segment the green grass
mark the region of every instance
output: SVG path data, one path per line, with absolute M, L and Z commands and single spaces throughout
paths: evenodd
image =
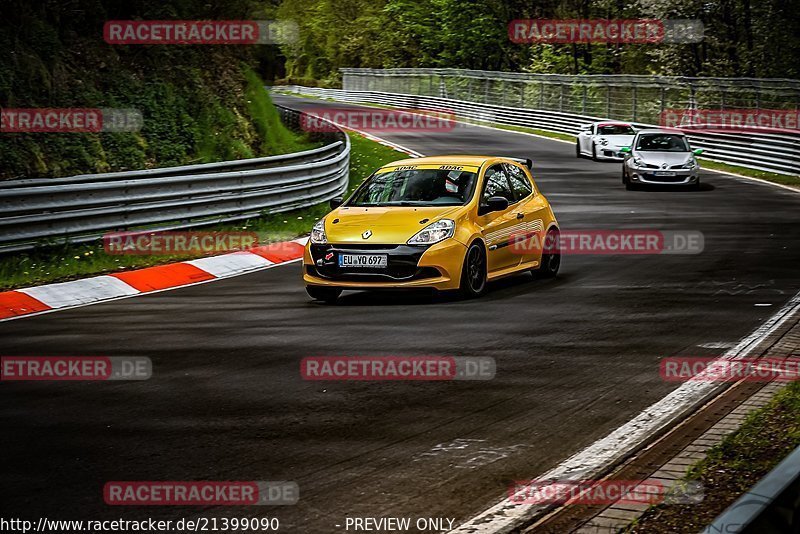
M 154 256 L 110 255 L 105 253 L 101 243 L 55 246 L 0 256 L 0 289 L 4 290 L 80 278 L 92 275 L 145 267 L 190 259 L 200 255 L 174 255 Z M 222 224 L 198 228 L 197 231 L 245 231 L 258 233 L 260 244 L 292 239 L 309 232 L 315 221 L 325 215 L 329 210 L 327 203 L 313 207 L 265 216 L 236 223 Z M 351 156 L 349 193 L 377 168 L 388 162 L 407 157 L 406 155 L 355 134 L 351 134 L 352 151 Z
M 704 158 L 700 158 L 702 167 L 709 169 L 732 173 L 761 179 L 784 185 L 795 186 L 800 186 L 800 176 L 794 175 L 788 175 L 756 170 L 728 164 L 711 161 Z
M 683 480 L 700 482 L 706 491 L 704 499 L 700 504 L 688 505 L 658 505 L 651 508 L 625 532 L 638 533 L 698 532 L 713 521 L 719 514 L 768 473 L 784 458 L 800 445 L 800 382 L 792 382 L 782 390 L 764 407 L 750 414 L 739 429 L 708 451 L 707 457 L 690 468 Z

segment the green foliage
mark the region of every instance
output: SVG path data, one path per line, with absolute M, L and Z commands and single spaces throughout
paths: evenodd
M 251 15 L 266 18 L 262 3 L 255 0 L 235 0 L 220 7 L 196 0 L 166 3 L 153 0 L 75 0 L 68 2 L 27 3 L 20 0 L 4 11 L 4 22 L 0 31 L 0 107 L 23 108 L 33 107 L 134 108 L 141 111 L 145 125 L 138 133 L 3 133 L 0 137 L 0 178 L 58 176 L 235 159 L 286 152 L 309 146 L 308 140 L 284 128 L 257 74 L 250 68 L 272 55 L 278 47 L 194 46 L 171 45 L 155 46 L 110 46 L 102 40 L 104 21 L 112 19 L 248 19 Z
M 517 0 L 283 0 L 277 12 L 281 17 L 295 20 L 300 26 L 300 42 L 282 47 L 288 77 L 334 81 L 341 67 L 440 67 L 575 74 L 654 74 L 700 76 L 800 77 L 800 18 L 794 15 L 800 10 L 800 0 L 720 0 L 709 2 L 702 0 L 640 0 L 626 4 L 617 0 L 546 0 L 534 3 Z M 578 44 L 528 45 L 511 43 L 506 31 L 511 19 L 549 19 L 700 19 L 705 25 L 705 41 L 695 44 Z

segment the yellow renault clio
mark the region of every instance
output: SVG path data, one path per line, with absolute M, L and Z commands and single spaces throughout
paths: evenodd
M 331 201 L 332 211 L 314 225 L 303 259 L 303 276 L 307 291 L 312 299 L 333 303 L 344 289 L 431 288 L 444 291 L 456 290 L 466 297 L 477 297 L 485 291 L 487 281 L 529 270 L 542 277 L 554 277 L 559 270 L 558 225 L 548 201 L 538 190 L 530 172 L 531 160 L 484 156 L 437 156 L 402 160 L 385 165 L 364 181 L 345 202 L 340 198 Z M 543 246 L 517 246 L 539 243 Z

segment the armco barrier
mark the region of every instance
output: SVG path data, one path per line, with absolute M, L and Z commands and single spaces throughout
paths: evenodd
M 377 104 L 404 109 L 440 111 L 447 110 L 460 119 L 519 126 L 575 135 L 583 124 L 608 118 L 551 111 L 510 107 L 439 97 L 369 91 L 356 91 L 295 86 L 275 86 L 272 91 L 307 95 L 349 103 Z M 754 134 L 700 133 L 688 132 L 692 147 L 705 149 L 703 157 L 713 161 L 784 174 L 800 174 L 800 135 L 786 134 Z M 655 125 L 635 123 L 639 127 L 659 127 Z
M 700 534 L 787 534 L 800 532 L 800 448 L 798 448 L 733 504 L 715 519 L 713 523 L 702 530 Z
M 53 179 L 13 180 L 0 183 L 0 251 L 24 250 L 46 243 L 83 242 L 98 239 L 104 232 L 136 229 L 171 230 L 255 217 L 265 213 L 275 213 L 309 206 L 326 201 L 347 191 L 351 142 L 344 131 L 318 134 L 326 145 L 316 149 L 284 155 L 216 163 L 127 172 L 77 176 Z M 299 113 L 286 108 L 279 108 L 285 123 L 297 125 Z

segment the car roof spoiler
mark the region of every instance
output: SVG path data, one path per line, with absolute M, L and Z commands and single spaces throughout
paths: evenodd
M 533 161 L 529 158 L 517 158 L 511 157 L 507 159 L 509 159 L 524 165 L 530 170 L 532 170 L 533 165 Z

